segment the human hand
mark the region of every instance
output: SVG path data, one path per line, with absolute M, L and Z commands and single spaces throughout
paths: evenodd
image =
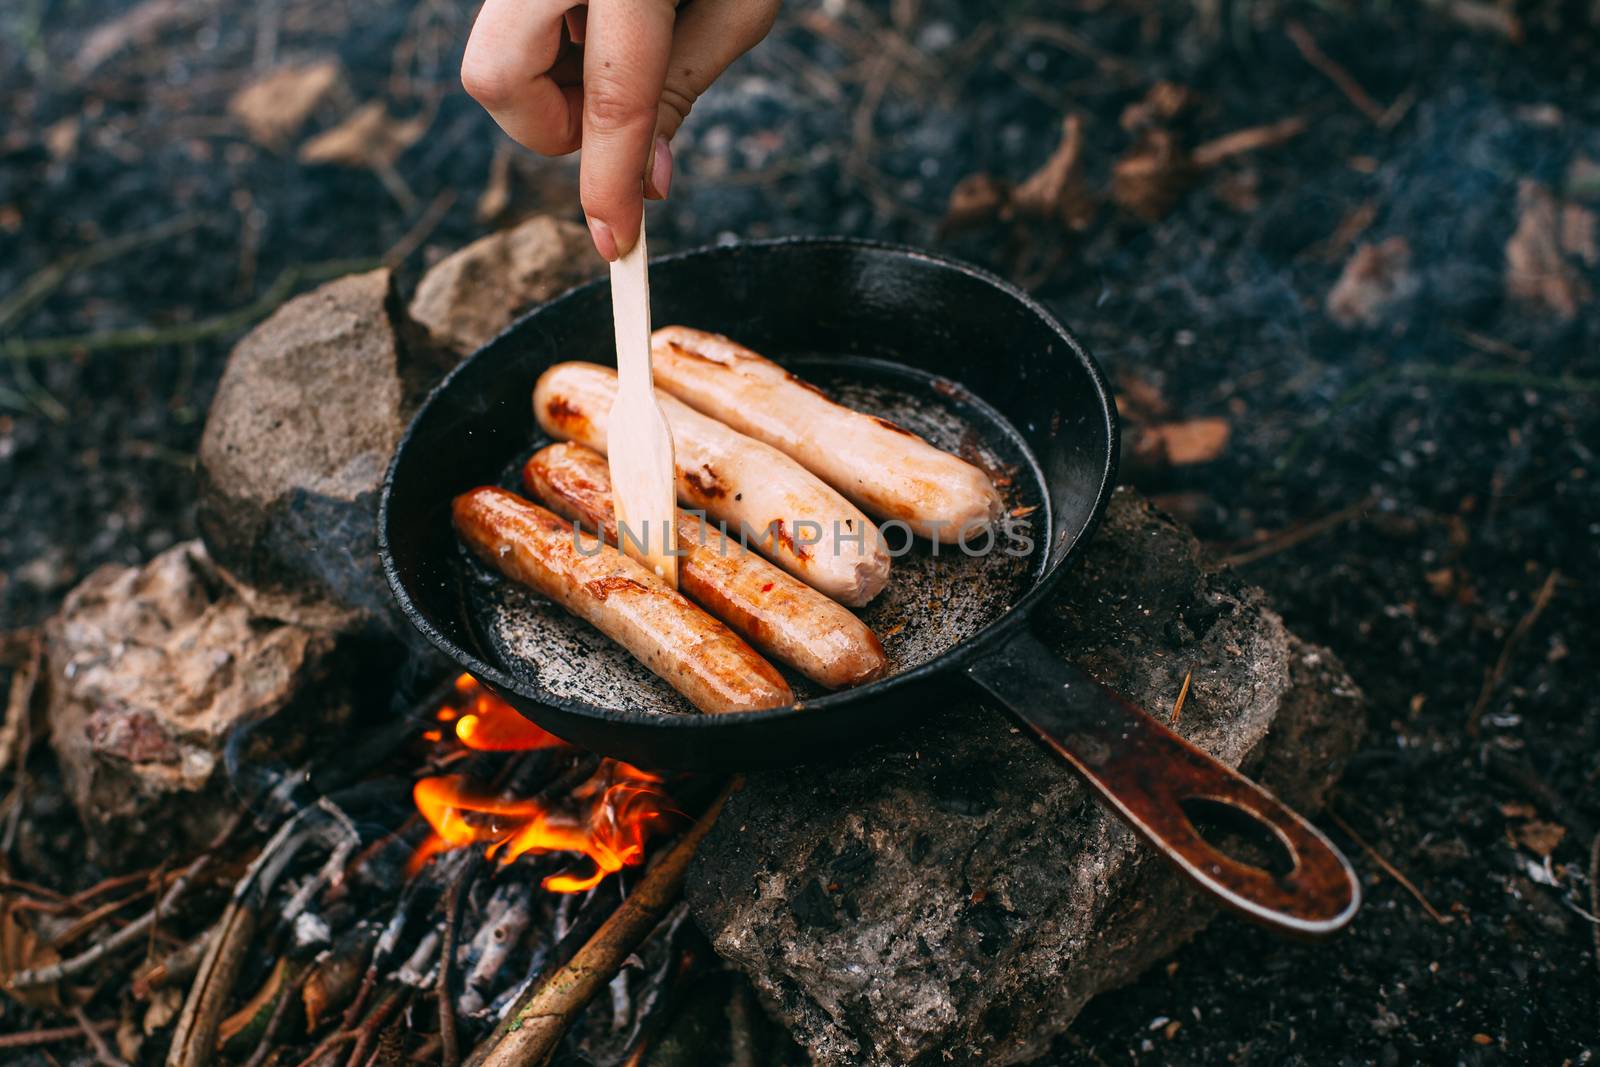
M 595 246 L 608 262 L 631 249 L 640 231 L 644 198 L 665 199 L 672 176 L 671 140 L 697 98 L 726 67 L 765 36 L 776 15 L 779 0 L 596 0 L 575 7 L 572 0 L 485 0 L 471 32 L 462 65 L 463 86 L 514 140 L 543 155 L 564 155 L 581 147 L 580 196 Z

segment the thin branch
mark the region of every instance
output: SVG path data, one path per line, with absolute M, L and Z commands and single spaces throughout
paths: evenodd
M 374 269 L 382 263 L 369 259 L 348 259 L 286 267 L 259 298 L 247 306 L 194 322 L 166 327 L 141 326 L 83 335 L 26 340 L 10 339 L 0 349 L 0 355 L 19 361 L 58 358 L 84 353 L 136 349 L 193 343 L 236 332 L 267 316 L 288 299 L 301 284 L 322 282 L 347 274 Z
M 1345 68 L 1323 52 L 1309 31 L 1301 22 L 1290 20 L 1284 30 L 1308 64 L 1324 75 L 1345 97 L 1373 123 L 1381 127 L 1385 120 L 1385 109 L 1375 101 Z
M 11 989 L 23 989 L 52 984 L 83 972 L 103 958 L 132 945 L 154 924 L 163 912 L 170 912 L 196 878 L 209 864 L 215 852 L 223 846 L 243 819 L 242 813 L 235 813 L 207 849 L 184 870 L 153 909 L 75 957 L 42 968 L 14 973 L 7 984 Z
M 1276 554 L 1328 533 L 1370 509 L 1376 502 L 1375 495 L 1370 495 L 1331 514 L 1280 531 L 1248 549 L 1224 557 L 1219 561 L 1223 567 L 1236 568 Z
M 1349 837 L 1381 868 L 1408 892 L 1434 921 L 1441 925 L 1449 925 L 1453 919 L 1437 911 L 1415 884 L 1370 844 L 1353 830 L 1349 823 L 1330 809 L 1327 813 L 1329 819 Z
M 1532 606 L 1509 634 L 1493 667 L 1486 673 L 1482 687 L 1470 713 L 1467 726 L 1469 735 L 1476 737 L 1479 732 L 1480 719 L 1507 672 L 1516 649 L 1526 637 L 1553 599 L 1560 577 L 1559 569 L 1552 569 L 1536 594 Z

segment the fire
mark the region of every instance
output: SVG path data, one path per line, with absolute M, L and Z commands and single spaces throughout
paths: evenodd
M 670 801 L 657 775 L 616 760 L 606 758 L 588 781 L 556 804 L 496 796 L 458 775 L 426 777 L 414 786 L 415 805 L 434 832 L 418 849 L 410 862 L 413 873 L 439 852 L 470 845 L 487 844 L 486 855 L 504 865 L 529 852 L 567 851 L 586 854 L 594 866 L 589 874 L 563 873 L 544 878 L 543 888 L 560 894 L 585 891 L 622 867 L 643 862 L 647 837 L 657 825 L 670 817 Z M 529 722 L 466 674 L 455 683 L 460 702 L 440 710 L 439 721 L 454 722 L 455 736 L 469 748 L 487 751 L 524 751 L 565 745 L 561 740 Z

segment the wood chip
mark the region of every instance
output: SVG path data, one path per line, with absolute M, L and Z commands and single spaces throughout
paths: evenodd
M 1141 100 L 1126 107 L 1121 114 L 1119 121 L 1124 130 L 1134 132 L 1149 125 L 1163 125 L 1169 123 L 1193 104 L 1196 95 L 1189 88 L 1169 81 L 1162 80 L 1154 83 Z
M 1221 416 L 1199 418 L 1137 427 L 1133 435 L 1133 453 L 1141 465 L 1152 467 L 1196 465 L 1214 460 L 1224 452 L 1231 435 L 1231 424 Z
M 1159 127 L 1143 131 L 1136 143 L 1112 166 L 1111 197 L 1118 206 L 1147 222 L 1156 222 L 1169 213 L 1193 180 L 1195 168 L 1189 156 L 1182 151 L 1171 132 Z

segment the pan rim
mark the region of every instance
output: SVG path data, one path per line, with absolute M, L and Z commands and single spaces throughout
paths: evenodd
M 490 688 L 573 716 L 611 724 L 667 730 L 730 730 L 788 719 L 883 696 L 946 672 L 957 671 L 1021 627 L 1074 563 L 1097 530 L 1115 488 L 1120 452 L 1119 423 L 1110 387 L 1102 369 L 1078 338 L 1048 309 L 1021 288 L 991 272 L 967 262 L 899 243 L 843 236 L 786 236 L 712 244 L 651 258 L 652 267 L 690 259 L 804 246 L 891 254 L 951 270 L 996 289 L 1026 309 L 1060 339 L 1088 375 L 1105 422 L 1108 446 L 1099 470 L 1099 483 L 1087 518 L 1063 552 L 1004 613 L 976 633 L 929 660 L 886 678 L 775 708 L 718 715 L 677 715 L 639 709 L 609 707 L 563 697 L 536 687 L 483 660 L 441 632 L 414 601 L 395 560 L 390 539 L 391 499 L 400 461 L 424 417 L 472 362 L 546 309 L 611 284 L 604 275 L 568 289 L 525 312 L 446 373 L 419 404 L 396 445 L 382 483 L 377 516 L 377 540 L 381 568 L 401 613 L 435 649 Z

